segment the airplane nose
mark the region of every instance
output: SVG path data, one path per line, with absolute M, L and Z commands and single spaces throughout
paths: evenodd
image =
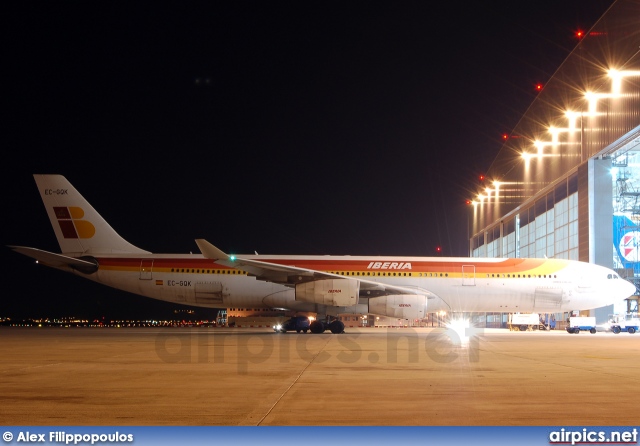
M 626 280 L 624 280 L 624 285 L 622 288 L 624 296 L 623 298 L 625 299 L 635 294 L 636 294 L 636 286 L 630 282 Z

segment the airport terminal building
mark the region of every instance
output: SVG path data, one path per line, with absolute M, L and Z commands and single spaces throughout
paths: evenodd
M 488 170 L 475 197 L 471 197 L 469 221 L 469 252 L 471 257 L 559 258 L 585 261 L 612 268 L 640 287 L 640 133 L 640 0 L 617 0 L 582 38 L 579 43 L 538 94 L 535 100 L 510 134 L 505 136 L 504 144 Z M 637 311 L 637 300 L 630 299 L 622 308 L 597 309 L 592 312 L 600 322 L 608 313 Z
M 621 277 L 633 282 L 640 293 L 640 0 L 616 0 L 591 29 L 585 32 L 574 49 L 543 87 L 511 133 L 505 136 L 501 149 L 487 170 L 475 196 L 469 198 L 469 257 L 518 258 L 553 258 L 585 261 L 615 269 Z M 346 314 L 339 317 L 347 326 L 441 326 L 449 317 L 442 312 L 417 320 Z M 475 326 L 490 328 L 507 327 L 510 315 L 505 313 L 476 313 L 468 315 Z M 638 312 L 637 295 L 617 306 L 590 310 L 599 324 L 607 321 L 609 314 Z M 245 309 L 228 309 L 230 316 L 242 321 L 257 316 L 258 312 Z M 546 314 L 546 322 L 553 321 L 556 328 L 562 329 L 569 315 L 565 313 Z

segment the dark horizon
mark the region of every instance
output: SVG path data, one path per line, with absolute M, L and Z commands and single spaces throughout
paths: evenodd
M 228 253 L 432 256 L 467 256 L 469 210 L 465 202 L 479 190 L 478 176 L 488 168 L 502 145 L 502 134 L 510 132 L 536 96 L 536 84 L 547 81 L 577 44 L 576 30 L 588 30 L 613 2 L 600 0 L 541 1 L 533 5 L 505 2 L 433 5 L 422 2 L 395 3 L 205 4 L 172 6 L 135 4 L 125 6 L 67 3 L 21 3 L 8 6 L 5 34 L 8 83 L 6 156 L 2 178 L 5 204 L 3 243 L 60 252 L 35 185 L 33 173 L 63 174 L 116 230 L 135 246 L 157 253 L 199 252 L 193 239 L 204 238 Z M 0 315 L 106 314 L 156 317 L 175 305 L 118 291 L 41 266 L 5 247 L 2 254 L 5 289 Z

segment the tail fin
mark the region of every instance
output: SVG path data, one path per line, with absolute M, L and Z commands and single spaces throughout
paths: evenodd
M 143 254 L 149 252 L 136 247 L 125 240 L 110 226 L 69 182 L 63 175 L 39 175 L 35 174 L 34 177 L 61 249 L 62 254 L 72 256 L 101 254 L 134 253 Z
M 619 256 L 620 262 L 623 268 L 633 268 L 635 273 L 640 267 L 640 236 L 640 229 L 637 223 L 630 219 L 628 215 L 621 213 L 614 213 L 613 218 L 613 240 L 614 248 Z

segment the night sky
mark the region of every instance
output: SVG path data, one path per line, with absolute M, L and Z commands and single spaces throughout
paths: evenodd
M 432 256 L 440 245 L 444 256 L 467 256 L 467 200 L 478 192 L 478 176 L 490 165 L 501 147 L 501 135 L 512 130 L 536 96 L 535 84 L 546 82 L 576 45 L 575 30 L 588 30 L 613 2 L 600 0 L 544 0 L 529 2 L 501 1 L 485 2 L 289 2 L 177 2 L 173 5 L 82 2 L 19 2 L 3 6 L 3 127 L 2 190 L 4 201 L 2 245 L 23 245 L 60 252 L 32 176 L 36 173 L 63 173 L 121 235 L 140 248 L 160 253 L 198 251 L 194 238 L 204 238 L 229 253 Z M 110 289 L 71 275 L 34 265 L 32 260 L 5 248 L 2 252 L 2 292 L 0 316 L 162 317 L 176 306 Z M 198 310 L 201 317 L 214 317 L 216 311 Z

